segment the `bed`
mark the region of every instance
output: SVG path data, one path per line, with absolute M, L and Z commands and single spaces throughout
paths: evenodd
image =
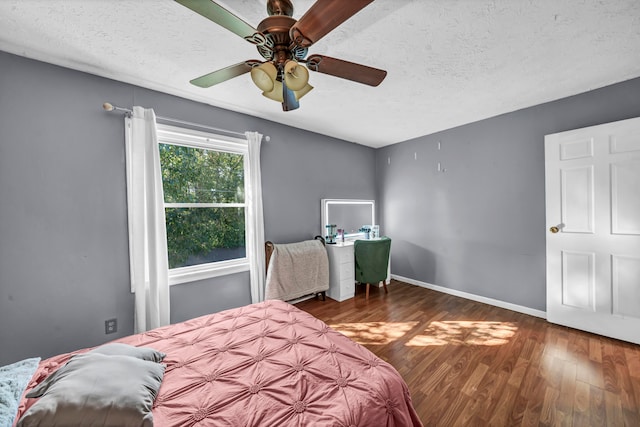
M 288 303 L 276 300 L 262 302 L 213 314 L 116 340 L 112 344 L 137 350 L 149 350 L 156 353 L 143 362 L 154 369 L 161 368 L 159 388 L 148 403 L 151 414 L 128 425 L 183 426 L 422 426 L 413 407 L 407 386 L 396 370 L 365 348 L 330 328 L 322 321 Z M 112 361 L 129 356 L 94 355 L 86 349 L 49 358 L 40 362 L 24 394 L 43 388 L 65 369 L 89 357 Z M 16 419 L 33 411 L 41 398 L 22 397 Z M 75 415 L 87 420 L 89 412 L 75 408 Z M 125 425 L 122 420 L 115 425 Z

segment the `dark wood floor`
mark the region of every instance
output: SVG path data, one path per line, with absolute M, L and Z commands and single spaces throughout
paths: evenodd
M 319 318 L 390 363 L 401 373 L 410 388 L 414 405 L 425 426 L 640 426 L 640 346 L 627 343 L 548 323 L 542 319 L 406 284 L 393 280 L 386 295 L 382 289 L 372 289 L 369 301 L 365 300 L 364 289 L 359 290 L 355 298 L 343 302 L 311 300 L 301 302 L 296 306 Z

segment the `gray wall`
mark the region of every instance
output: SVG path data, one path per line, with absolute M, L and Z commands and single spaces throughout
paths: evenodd
M 383 148 L 376 152 L 378 198 L 383 232 L 392 238 L 392 273 L 415 280 L 535 309 L 546 311 L 545 242 L 547 225 L 545 221 L 544 136 L 548 134 L 640 116 L 640 78 L 593 91 L 525 109 Z M 444 171 L 437 172 L 439 161 Z
M 309 238 L 320 232 L 320 198 L 377 199 L 382 232 L 393 238 L 392 265 L 393 274 L 545 311 L 544 134 L 640 116 L 640 79 L 634 80 L 376 150 L 148 90 L 0 52 L 0 365 L 26 357 L 42 357 L 95 345 L 133 332 L 133 297 L 129 290 L 123 131 L 122 115 L 104 113 L 100 107 L 105 100 L 121 106 L 140 105 L 155 108 L 156 114 L 239 131 L 256 130 L 272 138 L 263 144 L 262 162 L 266 239 L 283 243 Z M 250 303 L 248 273 L 171 287 L 171 322 Z M 112 335 L 104 335 L 104 319 L 118 317 L 120 331 Z M 438 160 L 447 172 L 436 172 Z
M 26 357 L 43 357 L 101 343 L 133 332 L 133 295 L 129 292 L 123 116 L 102 111 L 101 104 L 106 101 L 122 106 L 140 105 L 153 108 L 158 115 L 239 131 L 255 130 L 271 137 L 271 142 L 263 142 L 262 163 L 266 239 L 283 243 L 310 238 L 320 232 L 320 199 L 325 198 L 355 198 L 370 199 L 375 197 L 375 153 L 372 149 L 145 89 L 0 52 L 0 365 Z M 211 280 L 173 286 L 171 290 L 171 322 L 177 322 L 193 317 L 250 303 L 248 272 Z M 104 319 L 118 318 L 118 333 L 104 335 Z

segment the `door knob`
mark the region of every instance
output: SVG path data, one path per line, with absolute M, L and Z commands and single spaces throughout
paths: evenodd
M 559 227 L 555 226 L 551 226 L 553 227 L 550 227 L 549 231 L 554 234 L 559 232 Z

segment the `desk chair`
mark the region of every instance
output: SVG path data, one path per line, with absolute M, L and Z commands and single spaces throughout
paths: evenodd
M 382 280 L 385 292 L 388 293 L 386 283 L 391 243 L 391 239 L 387 237 L 381 237 L 380 239 L 366 240 L 356 240 L 354 243 L 355 269 L 355 280 L 360 283 L 366 283 L 366 300 L 369 296 L 370 284 L 378 284 Z

